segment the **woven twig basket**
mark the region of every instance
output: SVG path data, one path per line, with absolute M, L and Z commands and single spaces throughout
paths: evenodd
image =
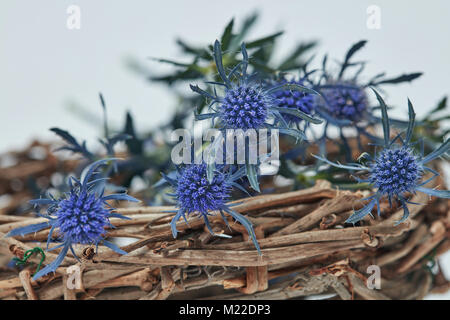
M 410 206 L 410 219 L 395 227 L 395 223 L 403 214 L 403 210 L 382 204 L 382 217 L 366 218 L 356 226 L 343 223 L 352 212 L 364 205 L 365 190 L 357 192 L 334 190 L 328 181 L 319 180 L 314 187 L 297 191 L 241 199 L 234 209 L 245 215 L 253 222 L 262 252 L 260 257 L 243 227 L 229 218 L 230 230 L 219 215 L 210 217 L 214 232 L 232 235 L 231 239 L 212 236 L 205 228 L 202 219 L 190 216 L 188 225 L 180 221 L 177 227 L 180 232 L 177 239 L 173 238 L 169 224 L 174 214 L 165 213 L 173 207 L 140 207 L 118 208 L 117 212 L 129 216 L 131 220 L 112 219 L 115 229 L 109 230 L 109 236 L 138 239 L 122 247 L 130 254 L 121 256 L 101 246 L 96 255 L 93 247 L 76 246 L 77 255 L 83 259 L 81 263 L 69 254 L 56 273 L 45 276 L 36 282 L 30 279 L 41 257 L 32 255 L 26 268 L 19 273 L 10 269 L 3 268 L 0 273 L 0 298 L 7 299 L 282 299 L 306 297 L 323 294 L 329 299 L 420 299 L 430 292 L 444 292 L 450 287 L 441 272 L 432 266 L 437 257 L 449 249 L 449 200 L 430 198 L 422 194 L 414 195 L 411 201 L 422 204 Z M 9 215 L 4 211 L 0 216 L 0 263 L 15 257 L 23 258 L 24 252 L 37 246 L 44 248 L 49 230 L 45 230 L 23 237 L 3 238 L 11 229 L 42 221 L 30 216 Z M 56 163 L 48 160 L 44 163 L 34 162 L 9 173 L 2 169 L 1 179 L 16 178 L 27 169 L 29 173 L 35 171 L 45 174 L 55 171 Z M 67 285 L 74 264 L 79 272 L 79 286 L 74 288 Z M 53 262 L 58 252 L 47 252 L 45 263 Z M 378 274 L 382 282 L 373 281 Z M 436 184 L 442 184 L 442 180 L 437 179 Z M 380 273 L 374 272 L 378 266 Z

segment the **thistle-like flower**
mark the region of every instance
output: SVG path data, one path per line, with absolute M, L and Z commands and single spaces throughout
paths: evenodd
M 281 88 L 273 93 L 274 98 L 277 105 L 281 108 L 291 109 L 300 111 L 311 116 L 314 114 L 315 110 L 316 101 L 315 100 L 317 96 L 309 92 L 294 91 L 292 90 Z M 283 114 L 283 118 L 290 124 L 297 124 L 303 120 L 303 119 L 290 114 Z M 299 80 L 292 80 L 288 82 L 285 80 L 279 84 L 285 84 L 287 83 L 295 85 L 299 85 L 304 86 L 304 79 Z
M 227 74 L 223 66 L 221 44 L 217 39 L 214 44 L 214 57 L 219 76 L 222 82 L 206 82 L 214 86 L 214 94 L 201 89 L 196 85 L 190 85 L 192 90 L 210 100 L 208 107 L 210 113 L 196 114 L 196 120 L 211 119 L 213 128 L 216 124 L 222 132 L 224 137 L 226 129 L 240 129 L 244 131 L 251 129 L 276 129 L 279 133 L 293 136 L 298 140 L 306 139 L 304 132 L 298 129 L 291 128 L 283 116 L 287 114 L 309 122 L 318 124 L 323 121 L 298 109 L 278 105 L 277 99 L 272 94 L 282 89 L 316 94 L 314 90 L 298 84 L 285 83 L 274 86 L 268 86 L 262 82 L 256 80 L 256 76 L 247 74 L 247 69 L 249 62 L 248 54 L 244 42 L 241 46 L 242 60 Z M 257 177 L 258 165 L 252 164 L 246 158 L 246 174 L 253 189 L 259 192 L 259 186 Z M 210 154 L 214 154 L 217 149 L 221 147 L 219 138 L 212 145 Z M 217 170 L 208 170 L 208 179 L 211 183 L 212 173 Z M 220 86 L 223 90 L 221 95 L 217 93 L 216 86 Z M 207 161 L 209 167 L 211 162 Z
M 15 229 L 8 233 L 7 237 L 22 235 L 37 232 L 46 228 L 50 227 L 50 230 L 47 241 L 47 251 L 63 247 L 61 251 L 55 260 L 34 275 L 33 279 L 35 280 L 51 272 L 54 272 L 62 262 L 69 249 L 70 249 L 74 257 L 78 258 L 73 249 L 72 245 L 76 244 L 93 245 L 98 246 L 100 243 L 121 254 L 127 253 L 111 242 L 105 240 L 104 236 L 107 232 L 105 228 L 114 226 L 110 223 L 109 218 L 114 218 L 130 219 L 117 213 L 112 213 L 113 208 L 106 202 L 109 200 L 122 200 L 138 202 L 138 200 L 126 194 L 117 194 L 103 195 L 103 186 L 98 194 L 99 185 L 104 183 L 105 178 L 92 179 L 95 174 L 95 170 L 99 167 L 114 159 L 103 159 L 93 163 L 85 169 L 80 180 L 73 177 L 70 178 L 69 183 L 70 191 L 66 193 L 62 198 L 56 199 L 52 196 L 46 199 L 39 199 L 31 200 L 30 203 L 37 206 L 48 206 L 46 214 L 37 214 L 49 221 Z M 56 242 L 62 243 L 48 250 L 55 229 L 58 235 Z
M 174 238 L 177 238 L 177 232 L 176 224 L 181 217 L 187 222 L 187 215 L 195 214 L 203 218 L 206 226 L 211 234 L 223 237 L 230 237 L 222 234 L 215 234 L 211 227 L 208 216 L 219 212 L 223 220 L 228 223 L 224 213 L 228 214 L 245 227 L 256 248 L 260 252 L 259 246 L 251 223 L 248 219 L 237 212 L 231 209 L 231 205 L 226 203 L 230 200 L 230 195 L 233 187 L 245 191 L 236 181 L 244 175 L 244 167 L 232 173 L 226 171 L 223 166 L 218 167 L 211 182 L 207 177 L 207 167 L 205 163 L 200 164 L 191 164 L 178 169 L 174 178 L 163 174 L 163 179 L 172 186 L 174 193 L 170 195 L 175 199 L 178 209 L 175 216 L 171 222 L 171 227 Z
M 321 114 L 331 123 L 344 126 L 354 124 L 368 119 L 370 109 L 368 105 L 368 100 L 364 88 L 355 84 L 347 83 L 339 83 L 334 85 L 330 85 L 329 88 L 325 87 L 322 92 L 324 104 L 320 107 L 323 111 Z
M 416 204 L 408 200 L 408 194 L 420 192 L 433 196 L 450 199 L 450 191 L 426 188 L 425 185 L 434 179 L 439 173 L 432 169 L 426 166 L 427 163 L 439 157 L 447 154 L 450 150 L 450 139 L 448 139 L 440 146 L 435 150 L 426 156 L 416 153 L 414 149 L 414 145 L 411 141 L 414 128 L 415 117 L 414 108 L 408 99 L 409 115 L 409 121 L 404 140 L 399 133 L 394 139 L 390 140 L 390 121 L 388 117 L 386 105 L 381 96 L 374 90 L 382 112 L 382 122 L 384 138 L 381 152 L 373 158 L 365 152 L 360 158 L 368 159 L 368 165 L 357 164 L 340 165 L 342 164 L 332 162 L 323 157 L 315 157 L 335 167 L 355 171 L 367 172 L 368 176 L 364 179 L 358 179 L 359 182 L 368 183 L 376 189 L 375 193 L 364 200 L 371 200 L 361 209 L 356 211 L 350 216 L 346 222 L 351 223 L 355 223 L 363 219 L 366 215 L 370 214 L 375 205 L 377 205 L 378 216 L 380 213 L 380 199 L 387 197 L 392 208 L 392 201 L 398 201 L 403 208 L 404 214 L 402 218 L 395 223 L 398 224 L 406 220 L 409 215 L 407 204 Z M 426 172 L 430 173 L 433 175 L 424 181 L 423 178 Z
M 305 92 L 312 94 L 316 93 L 314 90 L 297 83 L 283 83 L 279 85 L 268 87 L 263 84 L 256 81 L 255 76 L 247 74 L 247 69 L 249 61 L 244 42 L 241 46 L 243 60 L 232 69 L 228 75 L 223 68 L 221 47 L 220 43 L 217 39 L 214 46 L 214 56 L 217 69 L 220 77 L 223 82 L 207 82 L 210 84 L 220 86 L 224 88 L 223 95 L 218 95 L 216 90 L 211 94 L 201 89 L 197 86 L 191 85 L 192 90 L 210 100 L 209 109 L 210 113 L 196 115 L 196 120 L 211 119 L 214 125 L 214 119 L 218 119 L 217 125 L 222 129 L 241 129 L 245 130 L 250 129 L 272 128 L 279 129 L 280 133 L 288 134 L 300 139 L 304 139 L 305 135 L 302 131 L 293 129 L 289 127 L 282 114 L 286 114 L 310 122 L 318 124 L 323 121 L 310 115 L 297 108 L 293 108 L 282 105 L 281 107 L 273 94 L 281 90 L 285 90 Z
M 350 47 L 345 56 L 343 62 L 339 64 L 337 73 L 328 71 L 327 62 L 328 58 L 325 56 L 322 63 L 322 74 L 318 82 L 312 87 L 323 95 L 317 99 L 317 107 L 320 111 L 320 115 L 330 124 L 340 127 L 352 125 L 358 129 L 362 129 L 362 122 L 377 123 L 379 119 L 373 115 L 373 109 L 369 104 L 365 90 L 369 87 L 377 88 L 382 85 L 409 82 L 423 75 L 419 72 L 405 74 L 391 78 L 385 78 L 385 73 L 380 73 L 368 81 L 361 81 L 360 76 L 363 72 L 366 62 L 356 62 L 352 61 L 353 55 L 365 46 L 367 40 L 361 40 Z M 357 68 L 353 75 L 348 76 L 348 70 L 355 67 Z M 359 130 L 362 134 L 365 130 Z
M 351 161 L 351 147 L 347 140 L 345 129 L 351 128 L 357 131 L 356 137 L 359 148 L 362 144 L 361 137 L 365 136 L 374 142 L 379 142 L 379 139 L 366 130 L 368 127 L 378 124 L 380 119 L 375 116 L 374 108 L 371 106 L 367 97 L 367 89 L 370 87 L 378 88 L 382 85 L 409 82 L 423 75 L 419 72 L 405 74 L 391 78 L 385 78 L 385 73 L 381 73 L 367 81 L 362 80 L 361 74 L 363 73 L 366 62 L 357 62 L 353 61 L 353 57 L 358 51 L 364 47 L 367 41 L 363 40 L 352 45 L 346 54 L 343 61 L 338 64 L 338 69 L 328 68 L 328 56 L 324 57 L 322 64 L 321 76 L 312 88 L 321 94 L 316 97 L 316 111 L 319 116 L 325 120 L 324 131 L 318 142 L 322 150 L 324 150 L 329 127 L 334 126 L 339 130 L 340 138 L 338 142 L 344 150 L 347 161 Z M 396 120 L 397 123 L 406 127 L 407 123 Z M 353 74 L 350 74 L 350 69 L 354 70 Z

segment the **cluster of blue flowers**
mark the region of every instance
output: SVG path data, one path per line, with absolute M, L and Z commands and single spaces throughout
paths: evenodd
M 377 76 L 365 84 L 360 84 L 358 77 L 362 70 L 363 64 L 353 77 L 344 77 L 347 68 L 360 65 L 350 61 L 355 52 L 364 46 L 365 41 L 359 42 L 350 48 L 337 75 L 327 71 L 325 58 L 318 80 L 310 80 L 315 71 L 309 72 L 303 67 L 304 77 L 290 79 L 286 76 L 248 74 L 249 58 L 245 43 L 241 45 L 242 60 L 230 70 L 224 70 L 221 43 L 217 39 L 212 50 L 218 77 L 212 81 L 205 81 L 213 90 L 201 89 L 197 84 L 189 87 L 208 101 L 208 111 L 196 115 L 196 120 L 211 119 L 212 126 L 224 131 L 231 129 L 277 129 L 281 134 L 295 137 L 297 142 L 307 138 L 305 130 L 312 124 L 324 124 L 324 134 L 311 142 L 319 145 L 325 141 L 328 125 L 336 126 L 340 131 L 342 143 L 347 144 L 342 129 L 350 127 L 356 128 L 358 134 L 366 134 L 380 150 L 372 157 L 365 152 L 361 158 L 366 162 L 343 165 L 328 160 L 325 153 L 315 157 L 323 163 L 345 170 L 367 173 L 358 182 L 370 183 L 375 193 L 365 199 L 369 203 L 349 217 L 347 223 L 356 223 L 371 213 L 376 205 L 380 216 L 380 201 L 386 197 L 390 204 L 397 200 L 403 207 L 404 215 L 398 224 L 408 218 L 409 195 L 416 192 L 422 192 L 432 196 L 450 198 L 449 190 L 437 190 L 424 187 L 439 174 L 425 164 L 449 153 L 450 145 L 449 139 L 426 156 L 415 151 L 412 141 L 415 123 L 415 114 L 411 103 L 409 103 L 409 121 L 403 123 L 407 129 L 403 137 L 401 133 L 391 140 L 390 122 L 386 105 L 381 96 L 374 90 L 380 105 L 382 117 L 378 119 L 369 103 L 366 89 L 384 84 L 410 81 L 418 77 L 419 73 L 388 79 Z M 46 214 L 38 213 L 49 221 L 12 230 L 7 236 L 23 235 L 50 228 L 46 249 L 53 242 L 60 243 L 49 250 L 62 248 L 57 258 L 34 276 L 34 280 L 57 269 L 70 249 L 76 259 L 73 244 L 96 245 L 102 244 L 121 254 L 127 254 L 111 242 L 106 240 L 108 228 L 112 228 L 109 218 L 127 218 L 114 212 L 108 200 L 139 201 L 124 193 L 104 195 L 106 179 L 111 173 L 111 164 L 115 165 L 117 160 L 110 158 L 94 162 L 86 168 L 80 179 L 72 177 L 68 184 L 69 191 L 59 198 L 36 199 L 30 202 L 38 207 L 47 206 Z M 170 225 L 174 238 L 178 235 L 177 224 L 182 217 L 187 224 L 189 215 L 197 215 L 204 220 L 206 227 L 213 235 L 226 237 L 230 235 L 214 232 L 209 220 L 209 216 L 219 214 L 228 226 L 227 214 L 245 227 L 257 250 L 261 253 L 252 224 L 249 219 L 234 210 L 230 202 L 233 189 L 249 192 L 243 185 L 246 176 L 251 187 L 259 192 L 259 166 L 246 161 L 245 165 L 216 165 L 207 163 L 180 165 L 170 174 L 163 174 L 163 181 L 169 184 L 173 190 L 172 196 L 177 207 Z M 70 144 L 65 149 L 82 154 L 89 160 L 94 160 L 94 155 L 86 149 L 85 143 L 80 144 L 68 132 L 55 128 L 53 130 Z M 110 155 L 114 154 L 113 146 L 118 142 L 128 140 L 130 136 L 121 134 L 110 137 L 105 121 L 105 138 L 102 142 Z M 382 124 L 384 137 L 379 139 L 365 131 L 367 124 Z M 104 174 L 99 174 L 98 169 L 106 164 L 110 165 Z M 428 172 L 433 176 L 423 181 Z M 102 106 L 106 109 L 101 95 Z
M 439 157 L 444 156 L 450 152 L 450 139 L 448 139 L 435 150 L 426 156 L 422 154 L 415 152 L 414 147 L 415 143 L 411 141 L 413 134 L 415 123 L 415 113 L 412 104 L 408 100 L 409 112 L 409 120 L 404 140 L 400 134 L 391 140 L 390 122 L 387 111 L 387 107 L 381 96 L 374 89 L 374 92 L 379 102 L 382 113 L 383 138 L 382 149 L 378 154 L 373 157 L 366 153 L 362 157 L 370 161 L 368 165 L 358 164 L 359 163 L 344 165 L 332 162 L 324 157 L 316 156 L 315 157 L 335 167 L 352 171 L 365 172 L 369 175 L 366 179 L 358 179 L 359 182 L 370 183 L 372 187 L 376 190 L 374 194 L 364 199 L 370 201 L 361 209 L 356 211 L 347 219 L 346 223 L 355 223 L 363 219 L 366 215 L 371 214 L 373 207 L 377 206 L 378 215 L 381 215 L 380 204 L 380 199 L 387 197 L 391 208 L 394 201 L 398 201 L 404 209 L 404 216 L 395 224 L 403 223 L 409 217 L 409 210 L 407 204 L 416 204 L 408 200 L 408 194 L 420 192 L 433 196 L 450 199 L 450 190 L 438 190 L 424 187 L 440 174 L 431 168 L 426 166 L 427 163 Z M 431 173 L 431 177 L 422 182 L 425 172 Z
M 318 124 L 325 120 L 325 128 L 329 125 L 334 125 L 341 129 L 352 125 L 362 131 L 361 122 L 376 122 L 380 120 L 375 117 L 365 90 L 370 85 L 375 87 L 383 83 L 393 83 L 412 80 L 421 74 L 415 74 L 399 79 L 384 80 L 378 82 L 372 81 L 365 85 L 358 85 L 354 77 L 352 81 L 344 81 L 343 75 L 346 68 L 354 64 L 350 62 L 351 56 L 366 43 L 361 41 L 350 49 L 335 81 L 324 68 L 321 79 L 326 79 L 326 84 L 315 83 L 307 78 L 314 72 L 305 72 L 306 76 L 297 81 L 282 79 L 273 84 L 272 80 L 265 81 L 246 72 L 250 61 L 244 43 L 241 48 L 243 59 L 227 74 L 223 68 L 220 44 L 217 40 L 214 46 L 214 56 L 219 77 L 223 82 L 211 81 L 207 83 L 223 88 L 223 95 L 218 95 L 216 87 L 212 93 L 201 89 L 196 85 L 191 85 L 191 89 L 209 100 L 209 113 L 197 114 L 196 120 L 212 119 L 212 126 L 217 125 L 219 129 L 243 129 L 276 128 L 282 133 L 305 139 L 305 125 L 302 129 L 297 125 L 301 122 Z M 173 235 L 177 236 L 176 223 L 182 217 L 186 220 L 186 214 L 197 213 L 202 216 L 210 232 L 214 234 L 207 219 L 211 212 L 229 213 L 246 227 L 259 251 L 252 227 L 248 220 L 228 208 L 225 203 L 233 187 L 243 188 L 233 181 L 246 175 L 253 189 L 260 191 L 253 181 L 257 180 L 257 167 L 249 165 L 242 167 L 236 165 L 239 175 L 225 174 L 225 166 L 217 168 L 204 164 L 198 165 L 189 165 L 179 170 L 176 178 L 163 177 L 175 188 L 174 198 L 179 209 L 172 223 Z M 448 191 L 438 191 L 424 188 L 420 181 L 425 171 L 437 172 L 424 166 L 425 161 L 420 159 L 413 151 L 410 143 L 414 122 L 411 117 L 405 145 L 400 147 L 393 141 L 386 142 L 383 149 L 370 167 L 358 164 L 345 166 L 331 162 L 323 156 L 317 158 L 342 169 L 357 170 L 366 170 L 371 173 L 368 179 L 359 181 L 370 182 L 377 190 L 376 194 L 369 198 L 369 204 L 350 217 L 347 222 L 356 223 L 372 210 L 382 197 L 387 196 L 391 204 L 394 198 L 402 203 L 406 212 L 400 223 L 408 217 L 406 193 L 421 191 L 435 196 L 448 197 Z M 385 127 L 389 121 L 385 104 L 377 92 L 377 97 L 380 101 L 383 115 L 382 122 Z M 434 156 L 425 158 L 427 162 L 449 151 L 447 141 Z M 385 138 L 389 140 L 389 131 L 385 132 Z M 208 170 L 214 171 L 214 175 L 208 176 Z M 411 105 L 410 112 L 412 118 L 413 110 Z M 367 134 L 377 142 L 377 138 Z

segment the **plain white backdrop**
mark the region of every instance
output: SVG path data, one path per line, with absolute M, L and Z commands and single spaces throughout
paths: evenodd
M 320 40 L 319 56 L 327 51 L 332 57 L 341 59 L 350 45 L 363 38 L 370 41 L 358 55 L 359 59 L 370 60 L 365 73 L 369 77 L 385 70 L 391 76 L 407 72 L 424 71 L 424 76 L 410 84 L 387 87 L 388 101 L 396 107 L 393 115 L 406 118 L 406 97 L 411 98 L 419 117 L 450 92 L 450 65 L 448 61 L 450 54 L 450 0 L 423 1 L 351 0 L 331 1 L 279 1 L 235 0 L 220 1 L 204 0 L 179 1 L 43 0 L 36 1 L 2 0 L 0 4 L 0 152 L 24 147 L 32 138 L 49 139 L 54 137 L 47 129 L 54 126 L 69 130 L 78 138 L 95 141 L 101 130 L 76 116 L 67 109 L 72 103 L 79 103 L 101 117 L 98 96 L 99 90 L 104 94 L 109 110 L 109 118 L 117 125 L 121 125 L 126 110 L 131 110 L 136 119 L 138 130 L 144 130 L 168 118 L 175 105 L 174 97 L 164 86 L 150 83 L 127 68 L 126 63 L 130 58 L 139 60 L 155 75 L 171 69 L 148 59 L 148 57 L 181 58 L 175 43 L 176 36 L 195 44 L 210 43 L 219 36 L 227 22 L 234 16 L 238 25 L 246 15 L 256 10 L 261 14 L 260 21 L 250 34 L 255 37 L 281 30 L 287 31 L 281 38 L 279 56 L 293 48 L 298 40 Z M 77 5 L 81 10 L 81 29 L 69 30 L 66 25 L 68 15 L 66 11 L 70 5 Z M 377 5 L 381 11 L 381 28 L 375 31 L 367 28 L 367 7 Z M 446 265 L 450 265 L 450 256 L 446 255 Z

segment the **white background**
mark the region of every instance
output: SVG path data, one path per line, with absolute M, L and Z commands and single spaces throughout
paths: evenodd
M 280 58 L 300 40 L 320 39 L 320 54 L 327 52 L 332 56 L 341 59 L 350 45 L 363 38 L 370 41 L 359 54 L 358 58 L 370 61 L 365 74 L 369 77 L 383 71 L 395 76 L 405 72 L 424 71 L 424 76 L 412 83 L 388 88 L 388 101 L 397 107 L 393 114 L 406 117 L 406 97 L 410 97 L 420 117 L 450 91 L 450 41 L 450 1 L 366 1 L 362 0 L 320 1 L 250 1 L 234 0 L 220 1 L 204 0 L 179 1 L 43 0 L 39 1 L 1 0 L 0 5 L 0 152 L 23 147 L 33 138 L 52 138 L 49 128 L 55 126 L 70 130 L 76 137 L 94 142 L 101 130 L 75 116 L 67 107 L 72 103 L 80 103 L 101 117 L 98 95 L 99 90 L 104 94 L 109 110 L 109 118 L 120 126 L 126 110 L 131 110 L 137 120 L 138 129 L 143 130 L 168 118 L 175 102 L 169 91 L 162 86 L 149 83 L 126 67 L 127 58 L 138 59 L 155 74 L 171 69 L 146 59 L 150 57 L 178 58 L 180 54 L 173 40 L 179 37 L 195 44 L 211 42 L 218 37 L 231 17 L 235 16 L 238 24 L 246 15 L 257 9 L 261 14 L 261 19 L 251 34 L 255 37 L 282 29 L 286 31 L 281 40 Z M 67 8 L 73 4 L 81 7 L 81 30 L 70 30 L 66 28 Z M 373 4 L 381 8 L 381 30 L 370 30 L 366 28 L 367 7 Z

